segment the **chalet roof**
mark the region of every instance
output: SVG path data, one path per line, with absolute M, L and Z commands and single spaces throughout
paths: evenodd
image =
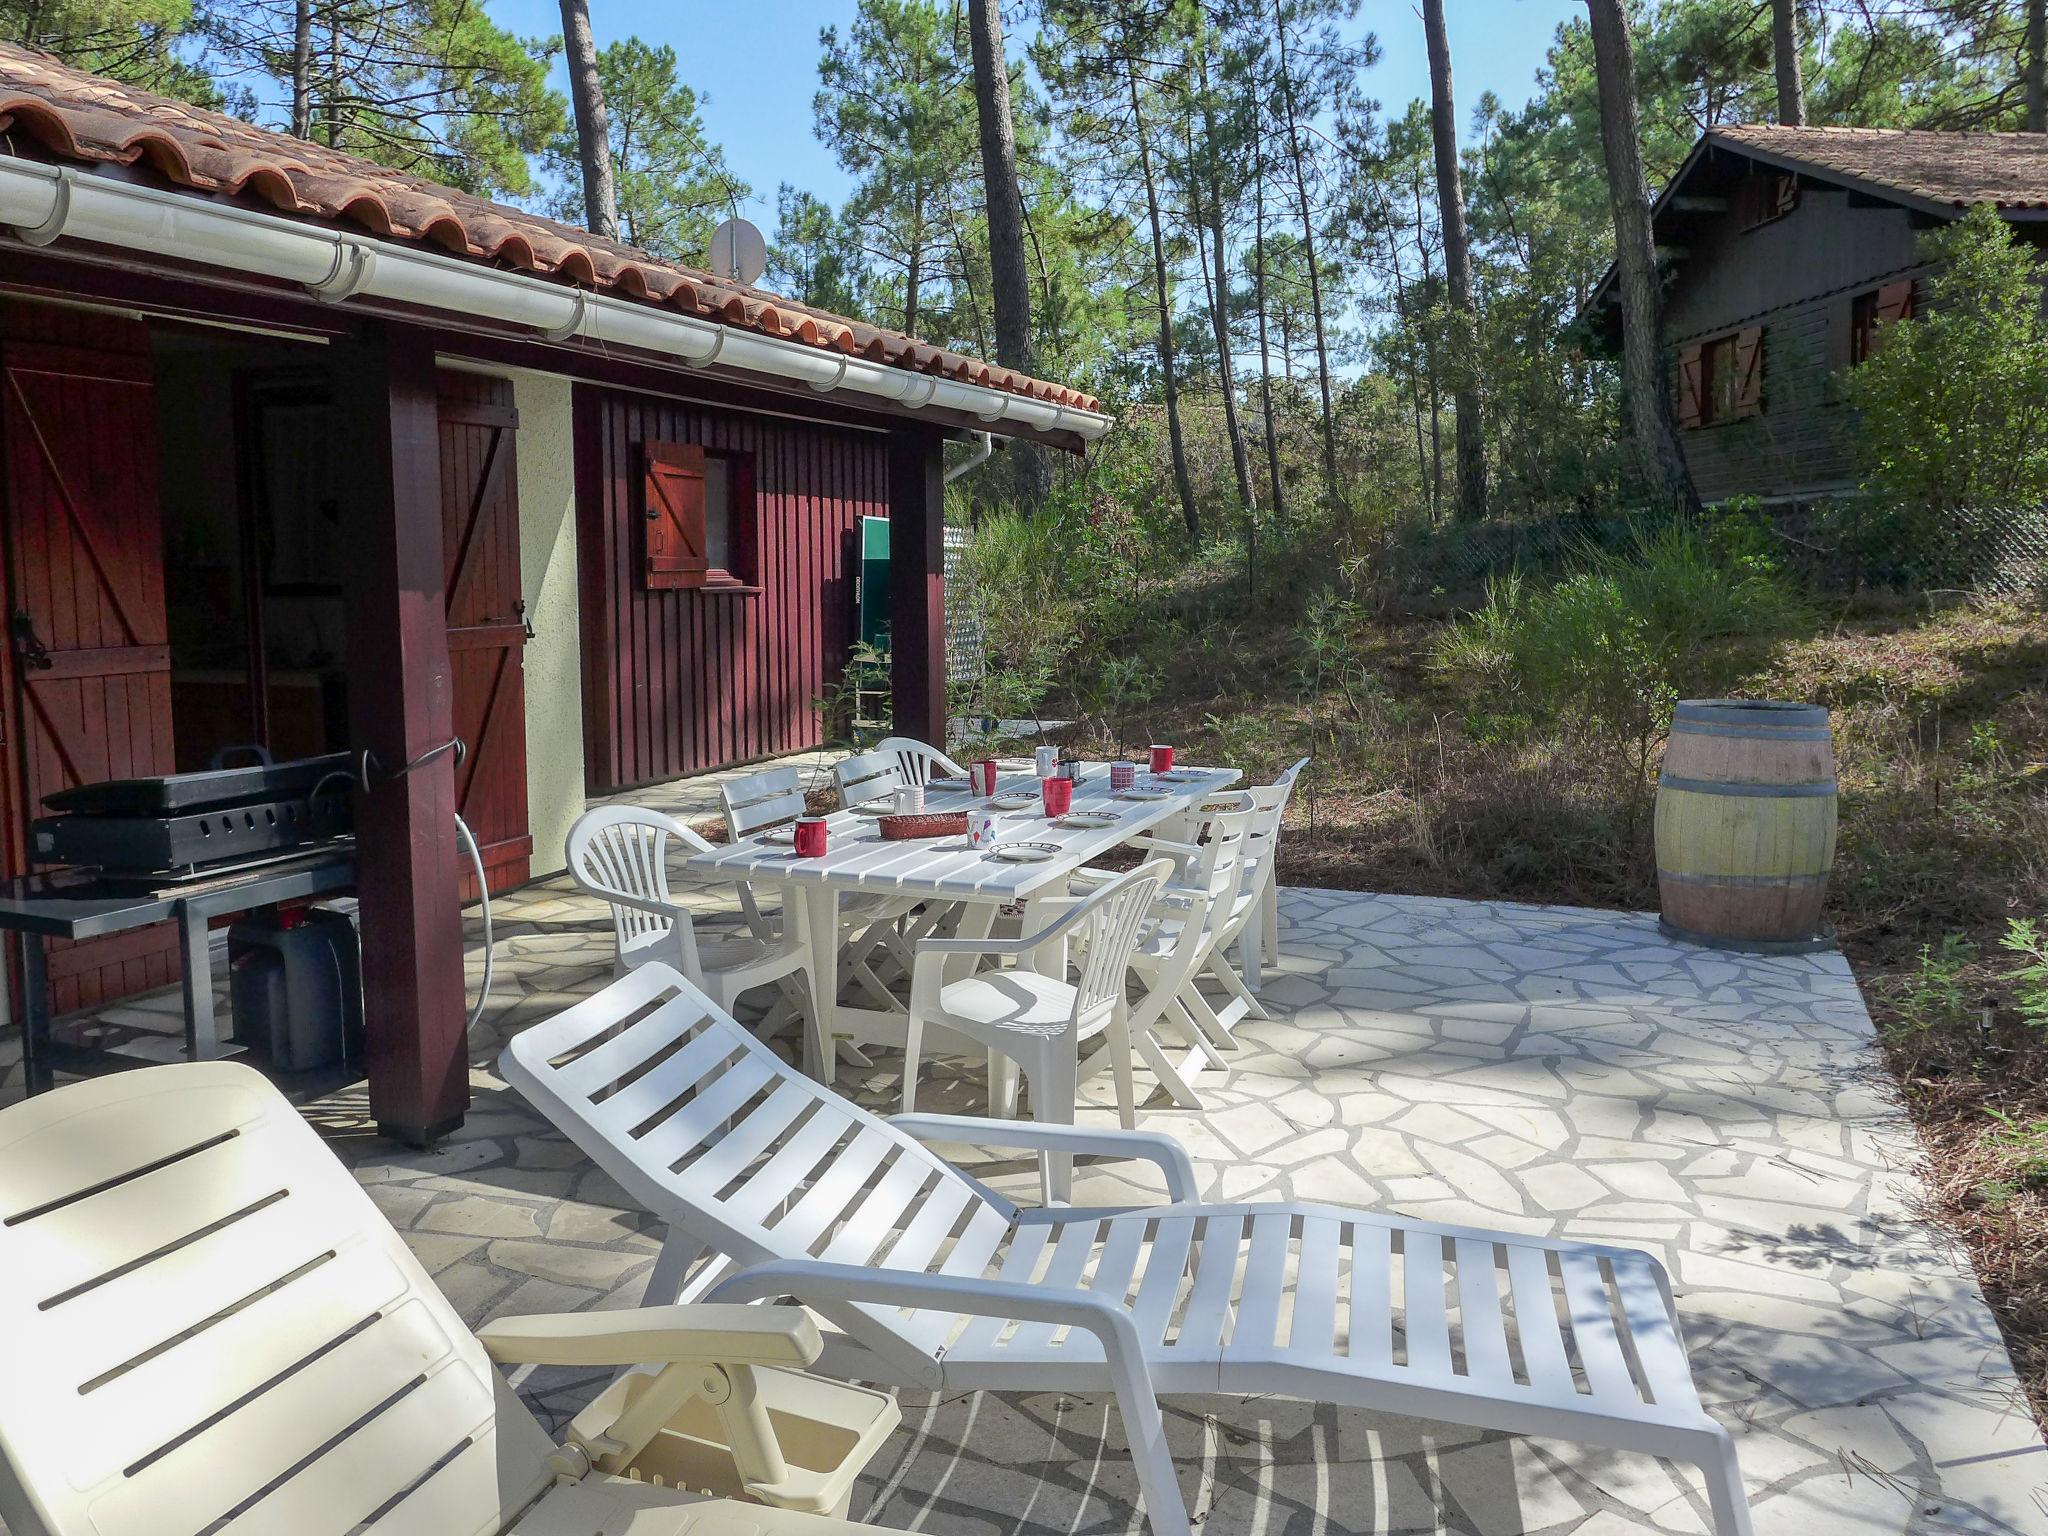
M 73 68 L 35 49 L 0 43 L 0 149 L 26 136 L 53 159 L 94 167 L 129 167 L 179 189 L 233 198 L 272 211 L 426 246 L 507 269 L 659 304 L 706 320 L 879 363 L 1094 412 L 1099 402 L 1085 394 L 659 258 L 545 217 Z
M 1854 181 L 1868 190 L 1890 189 L 1904 200 L 1960 211 L 1983 202 L 2011 212 L 2048 209 L 2048 135 L 1838 127 L 1794 127 L 1774 125 L 1743 125 L 1710 130 L 1703 139 L 1827 178 Z
M 1940 219 L 1953 219 L 1977 203 L 1992 203 L 2009 221 L 2048 219 L 2048 135 L 1976 132 L 1755 124 L 1721 126 L 1705 131 L 1654 201 L 1652 217 L 1660 242 L 1686 214 L 1686 188 L 1732 154 Z M 1579 313 L 1612 341 L 1618 334 L 1617 268 L 1611 263 Z

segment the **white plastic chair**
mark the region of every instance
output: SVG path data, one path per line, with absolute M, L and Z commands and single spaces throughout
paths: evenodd
M 582 1536 L 630 1530 L 637 1536 L 872 1536 L 873 1528 L 791 1510 L 844 1511 L 854 1477 L 899 1420 L 887 1395 L 801 1374 L 823 1347 L 816 1324 L 801 1310 L 744 1306 L 674 1307 L 506 1318 L 473 1334 L 361 1188 L 278 1091 L 246 1065 L 214 1061 L 138 1069 L 67 1086 L 0 1111 L 0 1518 L 15 1536 Z M 578 1415 L 558 1448 L 494 1369 L 492 1362 L 635 1368 Z M 735 1456 L 677 1462 L 679 1431 L 730 1444 Z M 669 1482 L 716 1487 L 721 1500 L 621 1475 L 652 1468 Z
M 913 901 L 876 895 L 846 893 L 838 901 L 840 954 L 848 976 L 884 1009 L 901 1006 L 869 962 L 878 944 L 896 953 L 907 974 L 909 953 L 897 930 L 897 921 L 916 908 Z M 785 764 L 721 783 L 720 790 L 722 810 L 728 839 L 735 842 L 773 828 L 789 825 L 807 812 L 797 769 Z M 740 883 L 739 900 L 749 928 L 764 942 L 771 942 L 776 930 L 749 885 Z
M 1281 772 L 1270 786 L 1254 786 L 1248 791 L 1257 813 L 1250 836 L 1259 875 L 1247 892 L 1257 904 L 1256 925 L 1248 921 L 1239 924 L 1238 946 L 1243 977 L 1253 994 L 1260 989 L 1263 968 L 1279 956 L 1277 860 L 1285 813 L 1300 777 L 1313 760 L 1305 756 Z
M 1008 1076 L 995 1056 L 1014 1062 L 1025 1080 L 1034 1120 L 1073 1124 L 1082 1045 L 1105 1033 L 1122 1123 L 1134 1124 L 1133 1064 L 1127 1020 L 1126 978 L 1140 931 L 1172 866 L 1164 859 L 1145 864 L 1091 894 L 1039 932 L 1017 938 L 926 939 L 918 943 L 906 1036 L 902 1104 L 905 1113 L 913 1112 L 925 1027 L 933 1024 L 966 1036 L 990 1052 L 991 1113 L 1008 1108 L 998 1084 Z M 1071 1194 L 1071 1159 L 1048 1153 L 1041 1168 L 1049 1199 L 1065 1201 Z M 946 981 L 948 960 L 957 957 L 1009 959 L 1013 965 Z M 1062 954 L 1071 946 L 1077 962 L 1075 979 L 1033 970 L 1030 963 L 1049 951 Z
M 964 768 L 939 749 L 914 738 L 892 736 L 879 742 L 873 749 L 873 753 L 894 758 L 902 783 L 909 785 L 926 785 L 939 775 L 938 769 L 948 776 L 964 778 L 967 774 Z
M 615 805 L 589 810 L 571 827 L 566 846 L 567 864 L 578 886 L 610 904 L 616 941 L 615 973 L 620 975 L 652 960 L 674 965 L 729 1012 L 743 993 L 773 983 L 795 1004 L 789 985 L 800 974 L 810 977 L 811 955 L 801 910 L 783 913 L 780 934 L 769 933 L 745 883 L 737 881 L 749 933 L 699 937 L 689 908 L 672 897 L 666 862 L 671 842 L 697 853 L 713 846 L 670 815 L 643 808 Z M 770 1034 L 785 1021 L 786 1014 L 771 1012 L 763 1027 Z
M 1189 1157 L 1168 1136 L 938 1115 L 881 1120 L 778 1059 L 675 973 L 648 966 L 512 1039 L 500 1061 L 505 1077 L 670 1231 L 648 1291 L 650 1298 L 796 1299 L 834 1326 L 819 1367 L 848 1379 L 942 1391 L 1114 1393 L 1155 1536 L 1188 1536 L 1189 1523 L 1157 1402 L 1162 1393 L 1291 1397 L 1668 1457 L 1700 1467 L 1719 1536 L 1752 1536 L 1733 1438 L 1700 1407 L 1668 1278 L 1655 1256 L 1637 1249 L 1451 1226 L 1312 1202 L 1203 1203 Z M 1168 1192 L 1160 1207 L 1020 1207 L 931 1151 L 925 1142 L 1140 1159 L 1155 1164 Z

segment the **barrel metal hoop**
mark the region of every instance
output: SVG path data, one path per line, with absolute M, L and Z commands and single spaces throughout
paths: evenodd
M 1706 721 L 1675 719 L 1671 728 L 1672 734 L 1773 741 L 1831 741 L 1831 733 L 1828 727 L 1790 726 L 1725 725 Z
M 1669 871 L 1659 866 L 1658 877 L 1659 881 L 1680 885 L 1704 885 L 1745 888 L 1806 888 L 1824 884 L 1829 878 L 1828 872 L 1788 875 L 1720 875 Z
M 1715 781 L 1673 776 L 1667 773 L 1660 775 L 1660 788 L 1682 792 L 1708 795 L 1771 798 L 1819 798 L 1837 796 L 1837 785 L 1832 781 L 1775 784 Z

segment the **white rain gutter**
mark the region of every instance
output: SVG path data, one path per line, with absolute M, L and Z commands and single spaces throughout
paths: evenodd
M 469 263 L 398 243 L 295 223 L 288 219 L 36 162 L 0 156 L 0 221 L 30 245 L 47 245 L 61 236 L 290 281 L 327 301 L 372 297 L 525 326 L 551 341 L 579 338 L 661 354 L 692 366 L 720 365 L 807 385 L 820 394 L 847 391 L 873 396 L 914 411 L 932 406 L 974 416 L 999 432 L 1006 427 L 1069 432 L 1093 442 L 1114 424 L 1105 414 L 907 370 L 529 276 Z

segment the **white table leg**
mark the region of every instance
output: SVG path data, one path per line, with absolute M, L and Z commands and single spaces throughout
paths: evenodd
M 825 884 L 786 888 L 785 905 L 800 900 L 804 909 L 810 961 L 807 971 L 813 1003 L 805 1029 L 802 1068 L 811 1077 L 827 1084 L 833 1082 L 836 1057 L 831 1038 L 839 985 L 838 892 Z

